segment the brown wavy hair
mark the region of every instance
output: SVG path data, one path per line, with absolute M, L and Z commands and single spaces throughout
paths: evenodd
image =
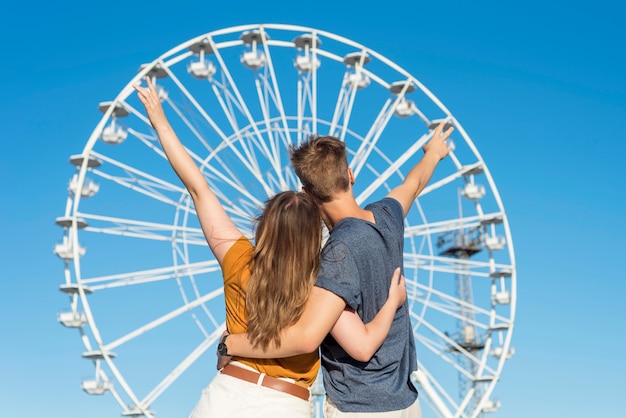
M 312 136 L 296 148 L 290 148 L 290 160 L 296 174 L 308 192 L 315 198 L 322 202 L 328 202 L 335 192 L 348 190 L 350 180 L 348 174 L 347 152 L 345 143 L 336 137 L 328 136 Z
M 258 219 L 255 235 L 256 245 L 249 267 L 251 273 L 246 294 L 246 306 L 248 317 L 248 335 L 253 344 L 266 349 L 272 341 L 276 347 L 280 347 L 280 334 L 281 330 L 299 319 L 319 271 L 322 234 L 321 219 L 319 209 L 311 197 L 302 192 L 286 191 L 278 194 L 267 201 L 265 209 Z

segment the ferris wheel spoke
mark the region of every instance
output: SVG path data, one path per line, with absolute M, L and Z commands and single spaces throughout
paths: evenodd
M 111 358 L 106 351 L 101 351 L 103 358 L 114 377 L 130 399 L 135 409 L 147 417 L 152 417 L 152 413 L 148 410 L 148 406 L 142 406 L 134 392 L 121 373 Z M 128 404 L 124 404 L 124 409 L 129 408 Z
M 168 98 L 165 99 L 170 105 L 180 119 L 210 154 L 207 160 L 215 159 L 220 165 L 220 169 L 219 173 L 224 179 L 228 179 L 235 182 L 240 187 L 242 187 L 241 183 L 237 183 L 238 179 L 230 169 L 214 151 L 213 149 L 174 102 Z M 167 157 L 161 148 L 156 146 L 157 139 L 153 134 L 147 135 L 139 132 L 129 127 L 128 132 L 131 134 L 166 161 Z M 196 153 L 185 147 L 190 156 L 201 166 L 206 166 L 206 161 L 200 158 Z M 149 120 L 131 106 L 125 103 L 125 107 L 132 110 L 147 126 L 151 127 Z M 216 127 L 220 136 L 224 139 L 224 134 Z M 214 124 L 205 111 L 204 113 L 213 125 Z
M 288 145 L 294 143 L 291 139 L 289 127 L 279 84 L 279 80 L 276 75 L 272 56 L 267 41 L 263 45 L 265 55 L 267 60 L 266 65 L 269 71 L 269 77 L 263 77 L 264 85 L 268 86 L 265 90 L 269 98 L 271 98 L 276 108 L 282 127 L 282 132 L 278 128 L 276 132 L 281 133 L 287 141 Z M 269 100 L 263 100 L 261 105 L 266 109 L 265 113 L 269 116 Z M 274 155 L 280 155 L 280 150 L 277 148 L 272 150 Z M 271 133 L 270 124 L 266 122 L 268 129 L 268 133 Z
M 222 141 L 226 140 L 227 136 L 215 121 L 210 116 L 204 108 L 189 91 L 173 72 L 168 69 L 168 74 L 169 76 L 177 87 L 189 101 L 202 117 L 211 127 Z M 189 126 L 191 125 L 177 105 L 172 101 L 168 95 L 166 101 L 172 107 L 182 120 Z M 213 149 L 202 137 L 202 135 L 196 134 L 197 137 L 207 150 L 212 151 Z
M 491 260 L 486 261 L 440 256 L 405 253 L 404 258 L 406 266 L 411 268 L 445 273 L 470 275 L 471 277 L 488 278 L 495 271 L 502 271 L 509 270 L 513 267 L 510 264 L 496 263 Z
M 418 297 L 410 298 L 413 300 L 435 311 L 443 314 L 452 318 L 465 321 L 476 327 L 487 331 L 489 328 L 489 320 L 491 315 L 491 311 L 487 310 L 463 300 L 450 295 L 441 293 L 434 289 L 428 286 L 424 286 L 414 282 L 415 287 L 428 293 L 441 297 L 441 301 L 433 301 L 432 298 L 427 299 Z M 476 319 L 482 315 L 487 320 L 487 324 Z
M 181 91 L 194 106 L 195 108 L 216 132 L 221 139 L 223 144 L 227 144 L 243 165 L 254 175 L 257 180 L 265 189 L 269 193 L 271 189 L 265 184 L 262 174 L 258 165 L 252 165 L 257 160 L 253 156 L 252 152 L 245 144 L 241 136 L 237 137 L 245 155 L 241 154 L 224 133 L 195 98 L 175 75 L 172 71 L 166 69 L 170 77 Z M 235 116 L 225 104 L 219 92 L 216 88 L 217 84 L 212 80 L 213 90 L 231 124 L 231 126 L 234 132 L 239 132 Z M 248 121 L 252 123 L 252 118 L 246 108 L 238 106 L 242 112 L 247 113 Z M 253 128 L 259 138 L 263 137 L 254 123 Z M 223 87 L 226 93 L 226 97 L 232 97 L 228 93 L 226 87 Z M 211 149 L 206 142 L 202 141 L 206 148 Z M 263 143 L 262 139 L 256 142 Z M 229 80 L 233 81 L 229 74 Z M 226 167 L 228 166 L 222 163 L 222 166 Z M 237 178 L 231 174 L 231 178 Z M 243 104 L 241 100 L 238 104 Z M 225 66 L 223 70 L 227 71 Z
M 227 86 L 229 86 L 233 93 L 224 95 L 228 99 L 232 98 L 237 107 L 242 113 L 248 125 L 254 133 L 252 136 L 254 136 L 257 144 L 269 155 L 265 142 L 256 122 L 252 115 L 229 70 L 225 62 L 217 50 L 215 53 L 222 69 L 227 80 Z M 222 105 L 224 112 L 228 116 L 234 131 L 239 133 L 239 128 L 234 115 L 230 112 L 226 106 Z M 231 90 L 225 89 L 226 94 Z
M 482 162 L 477 162 L 475 163 L 463 166 L 460 169 L 444 178 L 431 183 L 424 188 L 420 194 L 420 197 L 422 197 L 430 192 L 435 191 L 452 182 L 474 171 L 482 169 Z
M 94 225 L 86 226 L 83 230 L 91 232 L 150 240 L 165 241 L 171 241 L 175 243 L 184 243 L 193 245 L 206 246 L 206 241 L 200 228 L 196 228 L 185 226 L 180 226 L 120 218 L 104 216 L 93 214 L 86 214 L 80 213 L 79 216 L 86 221 L 98 221 L 99 225 Z
M 393 115 L 394 114 L 395 106 L 391 104 L 391 100 L 387 99 L 384 103 L 375 121 L 373 122 L 369 131 L 365 136 L 358 149 L 355 153 L 349 167 L 353 170 L 355 178 L 357 177 L 366 161 L 368 160 L 370 154 L 375 147 L 380 137 Z M 389 178 L 385 177 L 384 182 Z
M 242 137 L 239 137 L 239 142 L 243 149 L 245 156 L 241 154 L 239 150 L 233 146 L 224 133 L 213 120 L 204 109 L 171 71 L 170 76 L 177 86 L 194 106 L 202 116 L 211 126 L 222 140 L 222 144 L 228 144 L 233 152 L 238 157 L 240 161 L 256 178 L 265 188 L 267 192 L 269 189 L 264 183 L 262 174 L 258 165 L 252 163 L 256 161 L 250 149 L 246 147 Z M 238 130 L 235 121 L 235 116 L 222 104 L 223 109 L 228 118 L 231 122 L 231 126 L 236 133 Z M 257 136 L 262 137 L 255 124 Z M 218 95 L 218 100 L 222 97 Z M 241 110 L 247 111 L 246 108 Z M 262 139 L 260 142 L 263 143 Z
M 152 175 L 108 157 L 97 152 L 93 152 L 92 155 L 110 166 L 117 168 L 122 171 L 125 175 L 124 177 L 117 175 L 107 173 L 99 169 L 93 169 L 92 173 L 107 180 L 114 182 L 121 186 L 166 203 L 176 205 L 176 201 L 164 195 L 163 191 L 178 195 L 184 192 L 185 189 Z
M 439 342 L 433 340 L 426 337 L 422 334 L 415 332 L 417 338 L 423 345 L 427 347 L 433 352 L 442 360 L 450 365 L 459 373 L 472 381 L 477 380 L 480 376 L 474 375 L 471 371 L 464 368 L 456 361 L 452 357 L 452 353 L 457 354 L 468 360 L 472 364 L 479 366 L 483 366 L 482 360 L 461 344 L 438 329 L 428 321 L 412 312 L 411 317 L 412 319 L 425 327 L 437 337 Z M 494 371 L 484 365 L 484 369 L 494 374 Z
M 379 189 L 382 184 L 383 184 L 395 173 L 417 152 L 418 152 L 430 137 L 433 134 L 430 132 L 423 135 L 400 156 L 373 182 L 362 192 L 358 196 L 355 200 L 360 204 L 369 198 L 369 196 Z
M 349 71 L 350 67 L 346 65 L 346 71 L 344 74 L 341 87 L 338 95 L 329 131 L 329 135 L 334 135 L 342 139 L 346 137 L 346 132 L 352 113 L 357 92 L 362 75 L 362 63 L 356 61 L 354 68 L 354 74 Z M 341 133 L 335 133 L 338 126 L 342 126 Z M 366 56 L 364 52 L 362 58 Z
M 215 260 L 203 261 L 165 267 L 101 276 L 93 277 L 82 279 L 82 283 L 89 286 L 89 289 L 93 292 L 123 286 L 129 286 L 138 284 L 142 284 L 182 277 L 191 277 L 198 275 L 216 272 L 220 271 L 219 263 Z
M 318 43 L 315 40 L 312 44 L 310 51 L 311 56 L 310 61 L 310 68 L 299 71 L 296 87 L 297 93 L 297 108 L 296 112 L 297 124 L 297 144 L 301 143 L 308 135 L 318 132 L 317 123 L 318 119 L 317 108 L 318 60 L 318 56 L 322 56 L 322 51 L 317 48 Z M 317 36 L 315 32 L 312 32 L 311 37 L 317 41 Z M 311 122 L 312 126 L 305 126 L 305 120 Z
M 462 321 L 475 327 L 486 331 L 490 328 L 488 323 L 483 323 L 476 319 L 476 316 L 482 309 L 473 306 L 461 300 L 457 300 L 456 303 L 452 300 L 446 300 L 442 302 L 437 302 L 427 299 L 415 297 L 411 299 L 431 309 L 435 312 L 438 312 L 456 320 Z M 463 315 L 459 310 L 460 305 L 464 310 Z M 488 316 L 485 320 L 490 321 Z M 467 317 L 471 315 L 470 319 Z M 488 315 L 489 311 L 485 314 Z
M 264 140 L 260 145 L 260 149 L 262 153 L 268 161 L 273 171 L 273 177 L 278 180 L 281 189 L 286 189 L 286 184 L 283 177 L 281 165 L 281 154 L 277 149 L 271 122 L 270 117 L 269 101 L 272 99 L 271 88 L 267 86 L 268 80 L 261 76 L 258 76 L 255 80 L 256 89 L 266 128 L 267 142 L 271 146 L 268 148 Z
M 409 296 L 410 299 L 418 302 L 425 306 L 455 319 L 465 321 L 485 331 L 490 331 L 490 324 L 494 318 L 494 314 L 493 310 L 488 310 L 469 302 L 435 289 L 430 286 L 425 286 L 411 280 L 409 284 L 413 286 L 424 294 L 428 295 L 428 299 L 416 296 Z M 441 301 L 433 301 L 431 295 L 437 296 Z M 484 323 L 475 318 L 482 317 L 487 321 Z M 498 318 L 495 314 L 495 319 L 504 319 Z
M 183 187 L 177 186 L 122 163 L 97 152 L 92 152 L 93 156 L 123 171 L 128 177 L 122 177 L 109 174 L 97 169 L 91 170 L 94 174 L 118 184 L 123 187 L 127 188 L 172 205 L 178 205 L 178 203 L 172 199 L 165 196 L 156 190 L 159 189 L 170 191 L 179 195 L 187 193 Z M 215 167 L 206 160 L 201 159 L 191 150 L 187 149 L 187 151 L 194 160 L 203 168 L 207 170 L 206 176 L 214 180 L 211 184 L 214 188 L 214 192 L 223 198 L 223 202 L 226 210 L 232 214 L 241 216 L 246 214 L 242 212 L 239 208 L 226 198 L 226 194 L 222 193 L 218 184 L 227 186 L 251 201 L 257 207 L 262 206 L 262 202 L 250 193 L 249 189 L 242 184 L 237 177 L 227 170 L 223 170 L 222 167 Z M 166 157 L 162 150 L 155 150 L 159 155 L 165 159 Z M 143 186 L 138 188 L 137 184 Z
M 310 102 L 310 112 L 312 125 L 311 128 L 311 133 L 318 133 L 318 125 L 317 127 L 318 119 L 318 74 L 319 74 L 317 65 L 312 65 L 311 72 L 310 83 L 308 87 Z M 312 49 L 313 59 L 315 60 L 320 52 L 317 47 L 315 42 Z M 317 37 L 317 33 L 313 31 L 312 35 L 315 40 Z M 304 98 L 306 101 L 306 96 Z
M 167 376 L 144 398 L 143 402 L 148 405 L 150 405 L 183 373 L 203 354 L 219 338 L 225 329 L 225 325 L 223 323 L 220 327 L 216 328 L 214 332 L 200 343 L 186 358 L 173 369 L 171 373 Z
M 110 379 L 101 365 L 103 360 L 97 359 L 92 362 L 95 364 L 95 379 L 82 379 L 81 386 L 87 393 L 100 395 L 106 392 L 110 393 L 121 407 L 125 410 L 129 407 L 117 390 L 112 379 Z
M 341 87 L 338 94 L 332 119 L 329 129 L 329 135 L 335 136 L 341 138 L 345 138 L 345 133 L 337 133 L 337 127 L 340 123 L 340 117 L 348 111 L 344 110 L 348 107 L 349 99 L 352 94 L 354 89 L 350 85 L 347 80 L 347 78 L 344 74 L 344 79 Z M 348 124 L 344 123 L 341 125 L 345 126 Z
M 417 115 L 426 125 L 429 125 L 430 121 L 426 116 L 415 104 L 416 103 L 411 102 L 410 107 L 413 113 Z M 411 79 L 411 83 L 415 83 L 415 79 Z
M 467 370 L 457 361 L 451 356 L 451 351 L 462 353 L 468 357 L 474 364 L 480 364 L 480 360 L 474 356 L 455 341 L 446 335 L 437 331 L 435 327 L 427 321 L 422 318 L 417 319 L 417 315 L 412 315 L 412 317 L 431 331 L 436 332 L 436 336 L 440 339 L 437 341 L 426 337 L 422 334 L 415 332 L 416 340 L 420 342 L 423 346 L 427 348 L 441 360 L 453 368 L 457 372 L 469 379 L 473 378 L 472 374 Z
M 494 222 L 500 222 L 503 218 L 503 212 L 493 212 L 474 216 L 464 217 L 435 222 L 426 223 L 421 225 L 409 226 L 405 228 L 405 238 L 430 235 L 440 234 L 453 231 L 476 228 L 482 225 Z
M 489 309 L 483 308 L 467 301 L 434 288 L 429 285 L 425 285 L 413 280 L 406 281 L 420 293 L 413 297 L 408 297 L 419 302 L 426 306 L 461 320 L 472 322 L 476 326 L 485 330 L 491 332 L 495 323 L 502 324 L 506 324 L 510 321 L 505 317 L 496 313 L 492 307 Z M 475 315 L 483 315 L 486 321 L 483 323 L 476 321 Z M 441 303 L 430 301 L 433 295 L 441 299 Z M 469 314 L 473 315 L 474 319 L 467 319 Z M 428 295 L 428 298 L 417 297 L 420 295 Z M 466 316 L 459 315 L 461 309 Z
M 464 373 L 458 369 L 463 370 L 457 362 L 450 358 L 449 353 L 446 348 L 441 348 L 441 344 L 433 341 L 420 334 L 415 334 L 416 341 L 417 341 L 422 345 L 438 356 L 446 364 L 460 373 Z M 458 405 L 456 401 L 450 397 L 443 384 L 442 384 L 433 376 L 429 374 L 429 380 L 431 384 L 434 384 L 437 389 L 437 393 L 444 395 L 445 400 L 456 410 L 458 409 Z M 420 364 L 420 369 L 425 370 L 424 366 Z
M 115 340 L 110 343 L 105 345 L 104 348 L 106 351 L 110 351 L 120 346 L 169 321 L 209 301 L 214 299 L 218 296 L 223 294 L 223 288 L 221 287 L 204 295 L 197 299 L 187 303 L 148 323 Z
M 310 67 L 299 72 L 297 84 L 297 124 L 298 144 L 302 141 L 303 137 L 315 133 L 319 133 L 318 123 L 323 121 L 319 119 L 317 102 L 318 98 L 318 87 L 319 75 L 318 66 L 322 66 L 322 61 L 317 58 L 322 57 L 326 58 L 330 61 L 342 62 L 342 58 L 325 50 L 318 48 L 318 41 L 313 41 L 310 50 Z M 336 124 L 331 123 L 328 134 L 333 136 Z M 312 39 L 319 40 L 317 31 L 312 31 L 311 34 Z M 346 86 L 344 80 L 339 95 L 342 96 Z M 313 125 L 309 126 L 304 126 L 305 119 Z M 337 108 L 334 115 L 338 117 Z M 306 112 L 308 107 L 309 113 Z
M 201 166 L 207 170 L 206 176 L 213 180 L 210 185 L 215 188 L 214 192 L 217 194 L 222 193 L 220 185 L 224 185 L 227 186 L 246 199 L 257 208 L 262 206 L 262 201 L 253 195 L 248 188 L 239 181 L 237 176 L 233 175 L 229 177 L 221 171 L 221 167 L 214 167 L 213 164 L 209 164 L 209 160 L 201 162 Z M 227 198 L 227 194 L 223 193 L 221 196 L 227 207 L 227 211 L 230 210 L 234 214 L 244 215 L 245 213 L 239 209 Z M 264 182 L 259 183 L 266 189 L 270 187 Z
M 428 369 L 427 367 L 420 363 L 417 372 L 415 372 L 416 380 L 420 384 L 427 394 L 426 399 L 427 402 L 431 402 L 437 411 L 444 418 L 452 418 L 451 410 L 458 410 L 458 405 L 450 395 Z
M 303 139 L 308 136 L 309 132 L 305 128 L 304 123 L 304 119 L 306 104 L 312 102 L 312 94 L 310 86 L 311 73 L 300 72 L 296 83 L 297 97 L 296 124 L 297 134 L 297 144 L 302 143 Z
M 126 409 L 127 407 L 126 403 L 124 401 L 121 396 L 113 385 L 110 385 L 107 389 L 112 395 L 117 402 L 122 408 Z

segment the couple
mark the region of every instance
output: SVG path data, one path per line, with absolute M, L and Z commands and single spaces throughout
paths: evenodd
M 254 246 L 233 224 L 198 168 L 182 145 L 166 118 L 154 87 L 147 78 L 147 88 L 136 86 L 138 93 L 170 163 L 192 197 L 204 235 L 223 272 L 227 330 L 218 346 L 220 371 L 203 393 L 190 417 L 310 417 L 312 409 L 309 401 L 310 391 L 320 365 L 318 350 L 320 344 L 326 397 L 324 411 L 326 417 L 360 416 L 421 417 L 416 390 L 410 380 L 411 373 L 418 368 L 406 296 L 405 282 L 399 271 L 403 261 L 404 219 L 414 201 L 430 179 L 437 165 L 449 152 L 445 141 L 453 130 L 444 131 L 443 123 L 436 128 L 430 141 L 424 147 L 424 156 L 399 186 L 389 192 L 386 198 L 362 208 L 355 201 L 352 189 L 354 177 L 347 164 L 345 143 L 333 137 L 312 138 L 291 151 L 291 161 L 305 192 L 282 192 L 268 200 L 256 226 Z M 329 229 L 330 236 L 321 253 L 321 219 Z

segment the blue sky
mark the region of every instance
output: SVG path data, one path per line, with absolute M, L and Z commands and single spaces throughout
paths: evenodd
M 291 23 L 322 29 L 355 40 L 390 58 L 424 83 L 461 122 L 478 147 L 495 180 L 504 203 L 514 239 L 518 272 L 518 304 L 513 342 L 517 354 L 507 362 L 494 395 L 503 402 L 497 417 L 606 417 L 626 415 L 621 397 L 626 373 L 626 323 L 620 312 L 626 287 L 623 281 L 626 183 L 621 169 L 626 152 L 626 70 L 624 6 L 618 2 L 400 2 L 378 8 L 354 2 L 219 2 L 123 2 L 114 0 L 90 5 L 79 2 L 14 3 L 0 7 L 0 25 L 3 55 L 0 67 L 0 117 L 2 129 L 0 172 L 4 180 L 0 216 L 5 226 L 1 250 L 3 265 L 0 299 L 0 416 L 99 417 L 119 416 L 119 408 L 111 397 L 89 397 L 80 388 L 80 379 L 90 375 L 77 335 L 58 325 L 55 314 L 66 306 L 66 298 L 57 289 L 63 280 L 62 265 L 51 249 L 62 236 L 53 220 L 63 213 L 70 170 L 68 156 L 80 152 L 101 116 L 96 105 L 115 96 L 136 72 L 138 67 L 188 39 L 216 29 L 248 23 Z M 198 394 L 195 387 L 182 403 L 195 402 Z

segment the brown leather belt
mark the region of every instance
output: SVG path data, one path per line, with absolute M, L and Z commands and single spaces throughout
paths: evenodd
M 309 390 L 296 384 L 253 371 L 229 364 L 219 372 L 254 384 L 256 384 L 276 390 L 295 396 L 306 401 L 309 401 Z

